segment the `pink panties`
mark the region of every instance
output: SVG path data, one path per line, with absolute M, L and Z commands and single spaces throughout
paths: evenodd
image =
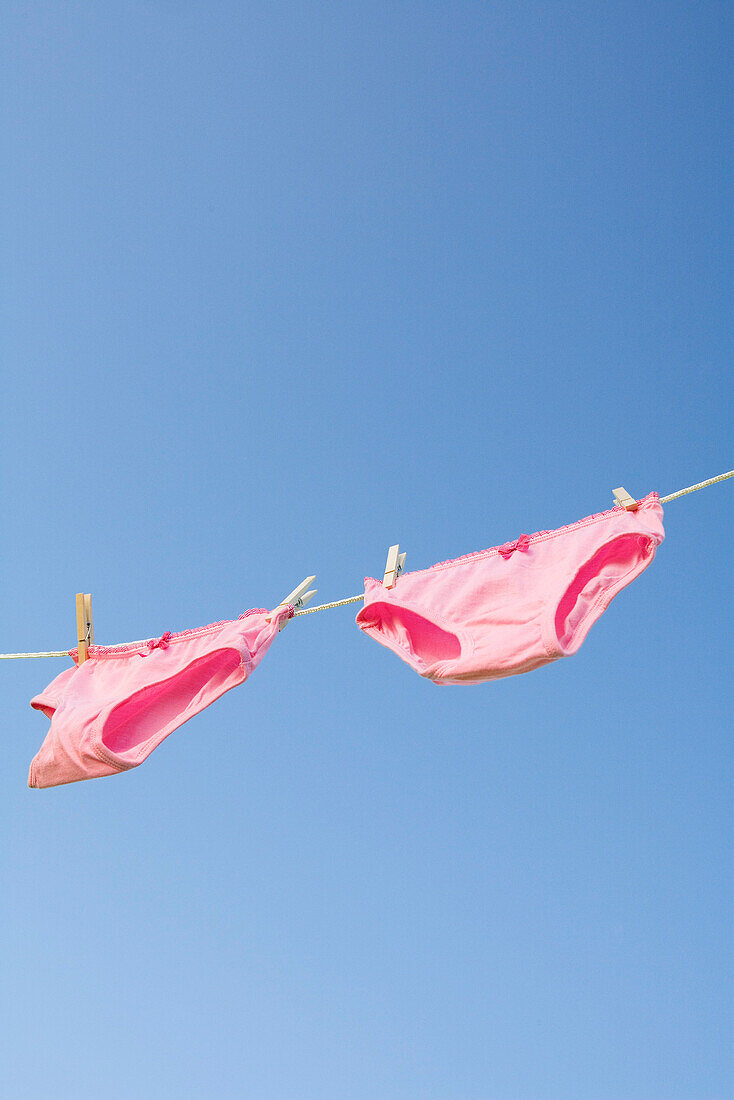
M 426 570 L 403 574 L 389 591 L 375 578 L 366 578 L 364 605 L 355 622 L 367 634 L 394 652 L 421 675 L 438 684 L 472 684 L 526 672 L 576 652 L 590 629 L 616 595 L 649 565 L 664 537 L 661 506 L 656 492 L 641 500 L 636 511 L 626 511 L 618 506 L 555 531 L 524 535 L 510 543 L 437 564 Z
M 51 726 L 41 748 L 31 763 L 28 786 L 42 788 L 118 773 L 140 765 L 168 735 L 231 688 L 245 681 L 258 665 L 278 631 L 280 622 L 294 613 L 292 607 L 280 607 L 270 623 L 266 609 L 248 611 L 238 619 L 164 636 L 160 639 L 111 647 L 89 646 L 87 661 L 62 672 L 30 705 L 50 717 Z

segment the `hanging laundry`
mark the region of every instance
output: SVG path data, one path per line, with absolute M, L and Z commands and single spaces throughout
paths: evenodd
M 663 512 L 657 493 L 650 493 L 633 512 L 616 507 L 556 530 L 521 536 L 511 542 L 400 576 L 390 590 L 374 578 L 365 578 L 364 606 L 357 616 L 357 625 L 367 634 L 397 654 L 419 674 L 439 685 L 473 684 L 530 671 L 577 651 L 594 622 L 602 615 L 615 595 L 647 568 L 664 538 Z
M 42 788 L 119 773 L 140 765 L 167 736 L 230 689 L 247 680 L 269 648 L 283 621 L 293 615 L 293 606 L 281 605 L 269 621 L 267 609 L 254 609 L 233 620 L 163 636 L 149 641 L 113 646 L 89 646 L 87 660 L 78 665 L 76 650 L 69 652 L 76 665 L 57 676 L 45 690 L 31 701 L 31 705 L 52 720 L 46 739 L 31 764 L 28 786 Z

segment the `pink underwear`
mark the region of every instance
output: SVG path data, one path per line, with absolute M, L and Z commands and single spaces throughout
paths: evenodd
M 156 640 L 109 647 L 90 645 L 86 662 L 63 671 L 31 704 L 52 720 L 46 739 L 30 765 L 28 786 L 42 788 L 118 773 L 140 765 L 168 735 L 231 688 L 245 681 L 261 661 L 278 631 L 279 623 L 293 614 L 293 607 L 283 606 L 269 623 L 266 609 L 249 610 L 238 619 L 164 636 Z M 76 649 L 69 654 L 76 660 Z
M 593 623 L 602 615 L 614 597 L 649 565 L 664 537 L 661 506 L 656 492 L 641 500 L 637 511 L 627 511 L 618 506 L 557 530 L 521 536 L 510 543 L 434 565 L 430 569 L 403 574 L 389 591 L 377 579 L 366 577 L 364 605 L 355 622 L 366 633 L 398 655 L 418 673 L 438 684 L 472 684 L 526 672 L 577 652 Z

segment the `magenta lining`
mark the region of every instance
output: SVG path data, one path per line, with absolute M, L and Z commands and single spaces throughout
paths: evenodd
M 530 543 L 544 541 L 556 536 L 591 524 L 609 516 L 624 511 L 619 504 L 610 509 L 587 516 L 571 524 L 566 525 L 554 530 L 547 530 L 533 533 L 527 537 Z M 438 569 L 446 569 L 473 560 L 497 554 L 510 544 L 504 543 L 499 546 L 469 553 L 456 558 L 439 562 L 425 569 L 411 571 L 400 576 L 417 575 L 431 572 Z M 639 506 L 649 503 L 653 503 L 659 500 L 659 495 L 657 491 L 653 491 L 637 502 Z M 376 578 L 366 577 L 365 582 L 371 580 L 381 584 Z
M 134 655 L 149 655 L 151 651 L 150 643 L 156 643 L 160 641 L 160 635 L 158 638 L 146 639 L 131 643 L 126 643 L 114 646 L 106 646 L 90 645 L 87 650 L 88 658 L 98 659 L 103 658 L 122 657 Z M 188 629 L 177 633 L 171 633 L 167 640 L 171 644 L 180 641 L 213 633 L 217 630 L 242 620 L 254 614 L 268 614 L 268 608 L 255 608 L 247 611 L 234 620 L 225 620 L 200 627 Z M 77 657 L 77 649 L 69 650 L 69 656 L 73 658 Z

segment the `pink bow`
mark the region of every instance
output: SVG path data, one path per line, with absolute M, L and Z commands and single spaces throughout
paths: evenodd
M 164 650 L 168 648 L 171 637 L 171 632 L 167 631 L 158 640 L 148 640 L 148 647 L 151 652 L 155 649 L 159 648 Z
M 514 551 L 519 550 L 524 552 L 528 550 L 530 543 L 530 537 L 526 534 L 521 534 L 517 539 L 512 542 L 507 543 L 497 549 L 504 559 L 508 559 Z

